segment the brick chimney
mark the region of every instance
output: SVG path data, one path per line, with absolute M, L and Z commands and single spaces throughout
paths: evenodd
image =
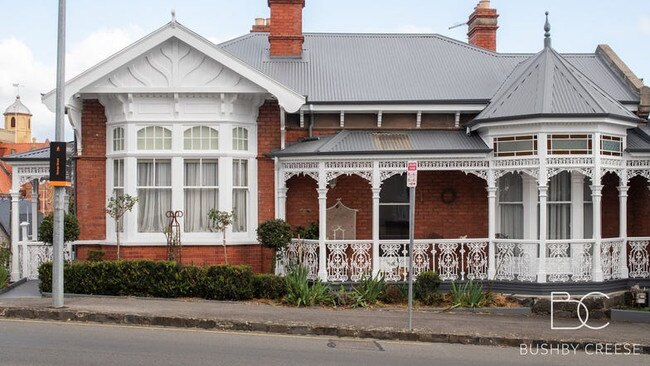
M 302 11 L 305 4 L 305 0 L 268 0 L 271 16 L 269 41 L 270 45 L 270 57 L 301 57 L 304 38 L 302 31 Z
M 497 31 L 498 27 L 497 22 L 498 15 L 496 9 L 490 8 L 490 0 L 481 0 L 475 8 L 468 21 L 468 43 L 492 51 L 496 52 L 497 38 Z

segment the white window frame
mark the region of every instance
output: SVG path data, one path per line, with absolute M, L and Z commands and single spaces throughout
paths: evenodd
M 219 140 L 220 138 L 218 129 L 210 126 L 199 125 L 190 127 L 184 130 L 183 135 L 183 149 L 185 150 L 194 151 L 199 150 L 204 151 L 215 150 L 219 150 Z M 210 134 L 214 133 L 214 136 L 202 136 L 206 131 Z M 209 146 L 207 148 L 203 148 L 203 145 L 206 141 Z M 198 144 L 200 146 L 198 148 L 194 145 Z M 188 132 L 191 135 L 188 139 Z M 195 135 L 198 130 L 199 134 Z M 215 146 L 211 146 L 214 142 Z M 188 148 L 188 141 L 190 146 Z
M 248 128 L 241 126 L 236 126 L 232 128 L 232 149 L 236 151 L 249 151 L 250 147 L 249 140 L 250 133 Z M 243 130 L 243 136 L 238 133 Z M 240 147 L 240 144 L 245 145 L 245 146 Z
M 138 129 L 137 133 L 136 146 L 138 150 L 145 151 L 166 150 L 164 151 L 173 150 L 173 134 L 171 129 L 163 126 L 151 125 L 153 126 L 148 126 Z M 157 136 L 157 131 L 161 132 L 163 136 Z M 140 142 L 143 141 L 144 147 L 140 148 Z M 154 146 L 151 148 L 147 147 L 150 143 Z M 154 135 L 149 135 L 150 131 Z M 156 146 L 160 143 L 161 147 Z M 143 136 L 140 136 L 142 132 Z
M 232 208 L 232 159 L 246 159 L 248 163 L 248 189 L 247 232 L 233 232 L 230 227 L 227 232 L 228 243 L 234 245 L 246 245 L 257 244 L 256 233 L 258 222 L 258 211 L 257 180 L 257 130 L 256 121 L 251 123 L 215 121 L 185 121 L 171 124 L 164 121 L 135 121 L 131 123 L 118 123 L 125 129 L 125 151 L 113 152 L 111 148 L 107 154 L 106 192 L 112 192 L 113 182 L 112 159 L 123 158 L 125 162 L 125 193 L 137 197 L 137 159 L 172 159 L 172 210 L 184 210 L 184 159 L 218 159 L 219 169 L 219 183 L 218 198 L 219 210 L 231 212 Z M 148 126 L 160 126 L 172 130 L 172 150 L 137 150 L 137 131 Z M 138 205 L 136 205 L 124 223 L 124 233 L 121 238 L 123 245 L 150 245 L 161 246 L 167 244 L 163 234 L 137 232 Z M 184 150 L 184 130 L 198 126 L 206 126 L 219 131 L 219 150 Z M 221 234 L 212 232 L 183 232 L 183 245 L 214 245 L 221 241 Z M 232 148 L 232 130 L 238 127 L 242 127 L 248 130 L 248 151 L 239 151 Z M 108 243 L 115 243 L 114 221 L 107 216 L 106 235 Z M 112 143 L 108 136 L 117 123 L 108 126 L 107 145 Z M 184 231 L 183 217 L 179 221 Z
M 185 171 L 185 163 L 192 161 L 197 161 L 199 164 L 199 185 L 187 185 L 185 182 L 186 180 L 184 175 L 183 179 L 183 197 L 184 203 L 183 207 L 184 213 L 184 218 L 187 214 L 187 202 L 185 202 L 185 197 L 187 190 L 216 190 L 217 194 L 217 202 L 218 204 L 216 208 L 219 209 L 220 205 L 219 203 L 220 199 L 219 194 L 219 186 L 222 178 L 219 173 L 221 162 L 218 158 L 183 158 L 183 175 Z M 217 162 L 217 186 L 212 186 L 204 185 L 203 180 L 203 176 L 204 162 Z M 183 222 L 183 228 L 182 226 L 183 233 L 206 233 L 210 232 L 209 230 L 201 231 L 187 231 L 185 226 L 185 222 Z
M 138 158 L 136 162 L 136 170 L 135 175 L 136 179 L 136 194 L 139 196 L 138 192 L 141 190 L 169 190 L 171 195 L 171 208 L 173 211 L 173 198 L 174 194 L 172 177 L 174 176 L 173 171 L 173 163 L 171 158 L 165 157 L 158 158 Z M 153 165 L 153 179 L 154 177 L 153 185 L 141 186 L 139 185 L 138 180 L 139 180 L 137 168 L 139 161 L 151 161 Z M 159 185 L 157 179 L 156 168 L 157 164 L 156 163 L 162 161 L 169 161 L 170 167 L 170 185 Z M 140 231 L 139 226 L 139 206 L 141 202 L 139 202 L 136 210 L 138 214 L 136 217 L 136 222 L 137 232 L 141 234 L 149 234 L 158 233 L 155 231 Z M 163 218 L 163 223 L 161 229 L 165 227 L 165 221 Z M 164 213 L 161 213 L 163 216 L 164 218 Z M 160 232 L 162 235 L 162 230 Z
M 120 126 L 118 127 L 113 128 L 112 133 L 113 133 L 112 140 L 112 148 L 114 152 L 120 152 L 125 150 L 125 131 L 123 127 Z

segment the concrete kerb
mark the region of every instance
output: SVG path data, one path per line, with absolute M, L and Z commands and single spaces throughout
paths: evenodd
M 254 322 L 163 316 L 77 311 L 65 309 L 18 307 L 0 307 L 0 317 L 11 319 L 46 320 L 68 322 L 79 322 L 141 326 L 148 326 L 201 329 L 219 331 L 236 331 L 313 336 L 325 336 L 345 338 L 366 338 L 384 340 L 413 341 L 417 342 L 496 346 L 509 347 L 518 347 L 522 344 L 546 344 L 553 345 L 568 344 L 575 345 L 579 349 L 583 349 L 589 344 L 599 342 L 594 340 L 526 339 L 495 336 L 485 336 L 469 334 L 447 334 L 417 331 L 409 331 L 390 328 L 358 328 L 315 325 L 294 322 L 289 324 L 269 322 Z M 650 343 L 639 346 L 642 354 L 650 354 Z

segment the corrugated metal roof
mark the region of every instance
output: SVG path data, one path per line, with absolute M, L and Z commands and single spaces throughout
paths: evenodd
M 547 47 L 529 60 L 520 64 L 505 81 L 488 106 L 475 118 L 474 123 L 493 120 L 511 119 L 538 115 L 542 116 L 560 115 L 564 116 L 599 115 L 635 120 L 639 119 L 620 103 L 605 92 L 551 47 Z
M 47 148 L 36 149 L 25 152 L 7 155 L 1 158 L 0 159 L 1 160 L 9 162 L 21 161 L 21 162 L 49 160 L 50 156 L 50 147 L 45 147 Z M 68 158 L 72 157 L 75 153 L 74 146 L 74 142 L 68 142 L 66 147 L 67 149 L 67 154 Z
M 334 135 L 321 136 L 318 140 L 312 140 L 296 143 L 271 154 L 278 157 L 297 156 L 364 154 L 435 153 L 439 154 L 450 153 L 487 153 L 492 151 L 478 135 L 469 135 L 462 131 L 425 130 L 415 131 L 395 131 L 387 132 L 343 130 Z
M 627 130 L 627 151 L 632 152 L 650 152 L 650 129 L 647 125 Z
M 363 103 L 400 102 L 472 101 L 489 101 L 503 82 L 516 66 L 530 58 L 532 54 L 498 54 L 455 40 L 434 34 L 339 34 L 305 33 L 303 58 L 299 59 L 271 59 L 268 55 L 268 33 L 252 33 L 218 45 L 224 50 L 255 68 L 307 97 L 310 103 L 329 103 L 340 102 Z M 639 95 L 624 83 L 596 54 L 568 54 L 564 57 L 571 64 L 586 75 L 617 100 L 623 102 L 638 102 Z

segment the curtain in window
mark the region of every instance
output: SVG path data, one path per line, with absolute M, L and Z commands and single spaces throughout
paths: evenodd
M 213 208 L 218 208 L 218 189 L 214 187 L 218 186 L 218 165 L 217 161 L 185 160 L 185 203 L 184 224 L 186 232 L 206 232 L 209 228 L 208 211 Z
M 233 195 L 232 199 L 234 215 L 235 215 L 232 226 L 233 232 L 243 232 L 247 231 L 247 205 L 248 187 L 247 189 L 248 181 L 248 165 L 246 160 L 233 160 Z
M 583 228 L 584 238 L 593 238 L 593 210 L 591 192 L 591 179 L 586 177 L 583 190 L 583 202 L 584 200 L 583 209 L 583 223 L 584 227 Z
M 138 230 L 141 232 L 161 232 L 165 224 L 165 213 L 171 209 L 171 162 L 168 160 L 163 161 L 145 160 L 139 160 L 137 165 L 138 167 L 138 201 L 139 205 L 138 216 Z
M 499 179 L 498 184 L 499 203 L 500 215 L 500 234 L 505 237 L 512 239 L 523 239 L 523 182 L 520 174 L 508 173 Z
M 547 235 L 548 239 L 569 239 L 571 236 L 570 232 L 571 216 L 571 177 L 570 173 L 565 171 L 553 176 L 550 180 L 548 194 L 548 202 L 547 206 L 548 210 L 547 217 L 548 222 L 547 229 Z

